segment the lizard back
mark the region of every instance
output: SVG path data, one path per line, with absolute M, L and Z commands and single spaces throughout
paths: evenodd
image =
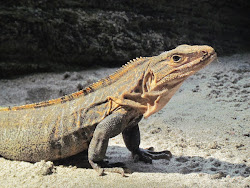
M 55 99 L 50 100 L 37 103 L 13 107 L 9 107 L 0 109 L 0 155 L 11 159 L 29 161 L 52 160 L 68 157 L 78 153 L 88 148 L 88 144 L 91 139 L 96 126 L 103 118 L 109 107 L 107 96 L 119 97 L 125 91 L 131 90 L 131 87 L 136 87 L 139 78 L 143 74 L 146 58 L 140 58 L 125 65 L 113 74 L 101 80 L 78 92 Z M 139 70 L 134 68 L 140 66 Z

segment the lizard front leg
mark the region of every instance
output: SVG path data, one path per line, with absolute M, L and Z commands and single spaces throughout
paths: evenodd
M 114 167 L 118 165 L 114 165 L 108 163 L 104 161 L 105 155 L 107 148 L 109 139 L 121 133 L 126 125 L 126 121 L 125 123 L 126 117 L 126 113 L 121 110 L 119 110 L 109 115 L 102 120 L 97 126 L 94 132 L 93 137 L 90 143 L 88 151 L 88 158 L 89 162 L 93 169 L 97 170 L 99 173 L 99 175 L 103 175 L 104 171 L 107 172 L 112 172 L 119 173 L 123 175 L 124 175 L 124 169 L 119 167 Z
M 140 142 L 140 133 L 139 128 L 137 123 L 136 125 L 128 127 L 122 132 L 124 141 L 126 146 L 132 153 L 132 155 L 135 161 L 136 162 L 140 160 L 146 163 L 152 163 L 152 159 L 165 159 L 169 160 L 172 156 L 171 152 L 167 150 L 166 150 L 159 152 L 155 152 L 151 150 L 153 149 L 143 149 L 139 148 Z

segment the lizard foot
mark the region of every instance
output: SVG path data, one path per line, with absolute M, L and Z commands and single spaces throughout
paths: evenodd
M 96 162 L 89 160 L 89 162 L 93 169 L 94 169 L 98 172 L 99 176 L 103 176 L 105 172 L 119 173 L 120 174 L 123 176 L 125 176 L 125 173 L 130 173 L 130 171 L 129 170 L 125 168 L 125 164 L 120 162 L 116 163 L 109 163 L 105 161 L 101 160 L 103 161 L 98 161 Z
M 153 149 L 153 147 L 151 147 L 147 149 L 143 149 L 139 148 L 136 152 L 135 151 L 132 155 L 135 162 L 142 161 L 146 163 L 150 163 L 151 164 L 153 159 L 165 159 L 170 160 L 170 159 L 172 156 L 171 152 L 167 150 L 162 151 L 158 152 L 154 152 Z

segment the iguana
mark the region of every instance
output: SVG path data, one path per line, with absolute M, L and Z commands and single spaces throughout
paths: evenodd
M 121 133 L 122 133 L 125 144 L 135 159 L 150 163 L 155 159 L 163 158 L 170 159 L 172 154 L 168 151 L 156 152 L 149 150 L 139 148 L 140 140 L 140 134 L 138 124 L 142 117 L 146 118 L 160 110 L 165 106 L 184 81 L 187 78 L 211 62 L 216 58 L 216 54 L 213 48 L 209 46 L 199 46 L 181 45 L 174 49 L 152 57 L 141 57 L 133 60 L 125 65 L 113 74 L 99 81 L 80 91 L 60 98 L 42 102 L 20 106 L 10 107 L 0 109 L 0 155 L 9 159 L 36 162 L 42 160 L 55 160 L 71 156 L 88 149 L 88 160 L 92 167 L 102 175 L 104 171 L 116 172 L 124 174 L 123 168 L 117 167 L 103 160 L 104 159 L 109 139 Z

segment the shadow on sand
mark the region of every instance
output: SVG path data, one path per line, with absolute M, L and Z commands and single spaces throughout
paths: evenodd
M 214 175 L 218 175 L 218 178 L 226 177 L 228 174 L 232 177 L 238 176 L 247 177 L 250 175 L 250 167 L 245 164 L 236 164 L 223 161 L 211 157 L 209 158 L 205 158 L 198 156 L 173 156 L 170 161 L 162 159 L 160 160 L 153 160 L 153 164 L 146 164 L 142 162 L 134 163 L 132 158 L 129 153 L 129 152 L 125 147 L 115 146 L 109 146 L 108 153 L 108 160 L 111 162 L 123 162 L 126 166 L 128 168 L 133 172 L 154 173 L 179 173 L 183 174 L 198 173 L 204 173 Z M 88 162 L 87 155 L 87 151 L 85 151 L 73 156 L 67 158 L 55 161 L 54 162 L 55 165 L 71 166 L 75 166 L 79 168 L 92 168 Z M 122 156 L 123 152 L 126 155 Z

